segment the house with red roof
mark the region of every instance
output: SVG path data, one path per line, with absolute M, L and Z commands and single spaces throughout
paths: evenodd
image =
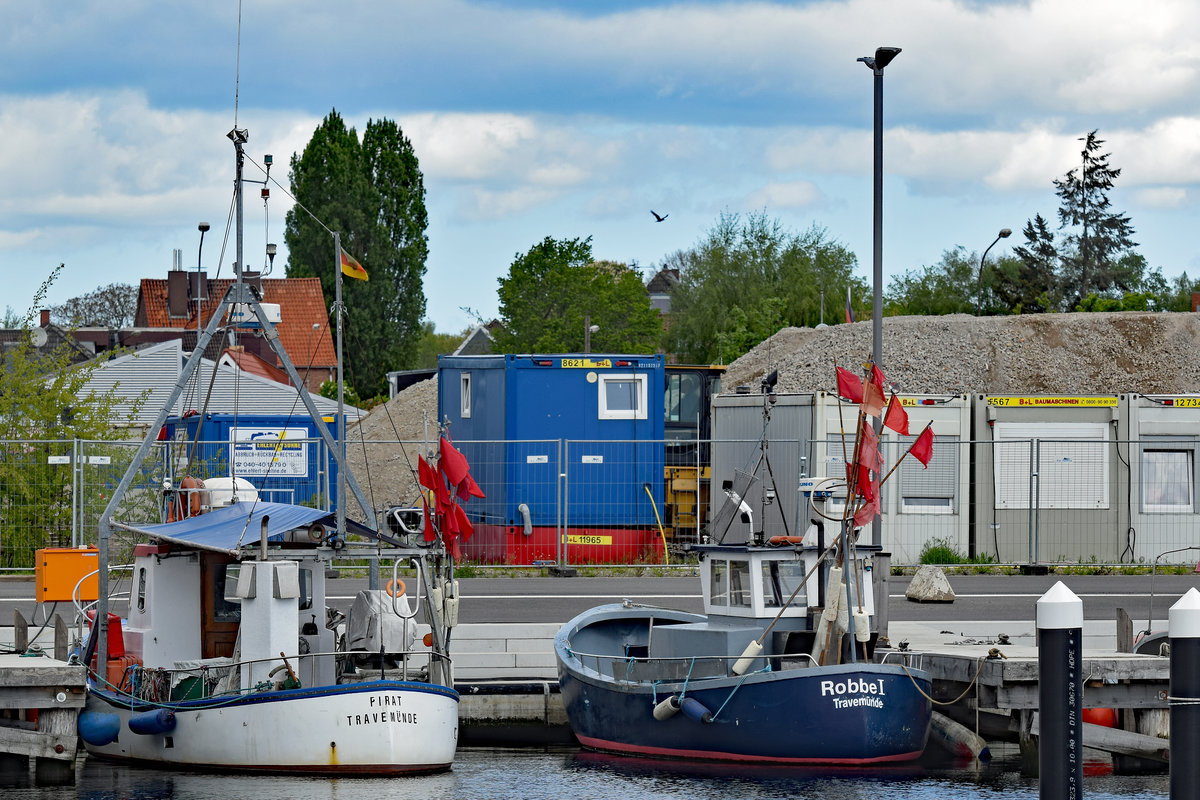
M 308 391 L 316 393 L 323 382 L 336 377 L 336 353 L 319 278 L 265 278 L 247 271 L 243 279 L 258 289 L 263 303 L 279 305 L 281 319 L 276 325 L 280 342 Z M 203 271 L 170 270 L 165 279 L 145 278 L 141 280 L 133 330 L 145 332 L 145 341 L 163 341 L 165 337 L 183 339 L 185 349 L 196 344 L 198 330 L 205 329 L 234 278 L 211 278 Z M 260 335 L 251 329 L 225 327 L 203 354 L 214 361 L 272 380 L 288 383 L 282 362 Z

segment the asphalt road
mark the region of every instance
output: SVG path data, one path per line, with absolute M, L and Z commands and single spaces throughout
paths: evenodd
M 1033 621 L 1037 599 L 1060 579 L 1083 600 L 1085 620 L 1113 621 L 1117 607 L 1124 608 L 1134 620 L 1135 629 L 1147 620 L 1153 601 L 1153 618 L 1165 621 L 1169 607 L 1191 587 L 1200 587 L 1200 575 L 1104 575 L 1098 576 L 950 575 L 949 580 L 957 598 L 950 604 L 924 604 L 907 601 L 904 596 L 910 578 L 893 576 L 889 580 L 889 614 L 892 621 Z M 622 578 L 600 577 L 463 578 L 460 623 L 564 622 L 591 606 L 625 600 L 699 612 L 701 605 L 699 579 L 695 576 Z M 11 624 L 13 609 L 19 609 L 26 619 L 34 619 L 34 580 L 0 579 L 0 625 Z M 336 579 L 329 583 L 330 604 L 347 610 L 356 592 L 367 585 L 364 579 Z M 69 620 L 69 609 L 58 609 Z

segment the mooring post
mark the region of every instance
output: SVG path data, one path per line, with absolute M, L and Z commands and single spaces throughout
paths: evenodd
M 1082 797 L 1083 754 L 1082 729 L 1082 602 L 1061 580 L 1038 600 L 1036 614 L 1040 710 L 1038 758 L 1039 774 L 1039 797 L 1045 800 L 1077 800 Z
M 1168 624 L 1170 648 L 1169 685 L 1170 755 L 1169 798 L 1195 797 L 1196 787 L 1200 785 L 1200 759 L 1196 758 L 1200 750 L 1200 592 L 1192 588 L 1169 609 Z

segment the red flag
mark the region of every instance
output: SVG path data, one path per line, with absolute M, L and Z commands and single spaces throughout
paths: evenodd
M 466 541 L 473 533 L 473 526 L 466 514 L 465 510 L 460 505 L 454 504 L 452 512 L 456 519 L 456 526 L 463 540 Z
M 461 482 L 457 485 L 457 497 L 465 503 L 471 497 L 485 498 L 486 496 L 469 473 L 468 473 Z
M 469 472 L 469 465 L 465 456 L 459 451 L 443 436 L 440 440 L 439 445 L 441 458 L 439 464 L 452 485 L 458 486 Z
M 440 461 L 435 476 L 433 490 L 435 494 L 436 508 L 438 514 L 444 513 L 449 507 L 451 500 L 445 479 L 445 476 Z
M 879 508 L 878 499 L 876 498 L 869 501 L 865 504 L 854 514 L 853 519 L 854 525 L 860 527 L 871 521 L 878 513 Z
M 418 461 L 419 484 L 427 489 L 436 490 L 436 477 L 433 469 L 423 457 L 419 454 Z
M 883 425 L 902 435 L 909 435 L 908 415 L 902 404 L 898 399 L 897 395 L 893 392 L 883 421 Z
M 861 381 L 858 376 L 840 367 L 836 367 L 837 385 L 837 390 L 838 396 L 855 403 L 861 403 L 863 400 L 863 386 Z
M 877 481 L 873 480 L 870 473 L 870 469 L 864 464 L 858 465 L 858 476 L 855 487 L 855 493 L 870 501 L 875 500 L 878 495 L 877 488 Z
M 934 436 L 930 422 L 919 436 L 910 449 L 909 453 L 927 468 L 929 462 L 932 456 L 932 445 Z
M 861 467 L 872 469 L 877 467 L 879 458 L 878 443 L 878 437 L 874 430 L 872 425 L 864 420 L 859 432 L 860 438 L 857 463 Z
M 873 380 L 865 382 L 863 389 L 863 398 L 860 406 L 863 414 L 870 417 L 879 417 L 882 413 L 885 402 L 881 387 Z
M 882 372 L 874 362 L 872 362 L 872 370 L 871 381 L 875 383 L 880 390 L 880 394 L 884 394 L 884 389 L 885 379 Z
M 425 542 L 432 542 L 436 537 L 436 533 L 434 527 L 434 519 L 430 509 L 427 494 L 423 492 L 421 501 L 424 514 L 424 521 L 423 538 Z
M 456 561 L 462 561 L 462 553 L 458 538 L 457 536 L 452 536 L 444 535 L 443 538 L 445 542 L 447 550 L 451 556 Z

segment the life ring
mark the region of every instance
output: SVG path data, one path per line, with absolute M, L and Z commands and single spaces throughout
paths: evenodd
M 201 490 L 205 489 L 203 481 L 191 476 L 185 476 L 180 483 L 180 488 L 170 503 L 168 513 L 168 521 L 173 522 L 184 518 L 198 515 L 201 511 L 202 505 Z
M 804 537 L 802 536 L 789 536 L 778 535 L 770 537 L 767 544 L 775 546 L 786 544 L 802 544 Z
M 386 593 L 390 596 L 393 597 L 403 596 L 406 592 L 406 586 L 403 580 L 397 578 L 395 581 L 389 580 L 385 588 Z M 393 591 L 398 587 L 398 591 Z

